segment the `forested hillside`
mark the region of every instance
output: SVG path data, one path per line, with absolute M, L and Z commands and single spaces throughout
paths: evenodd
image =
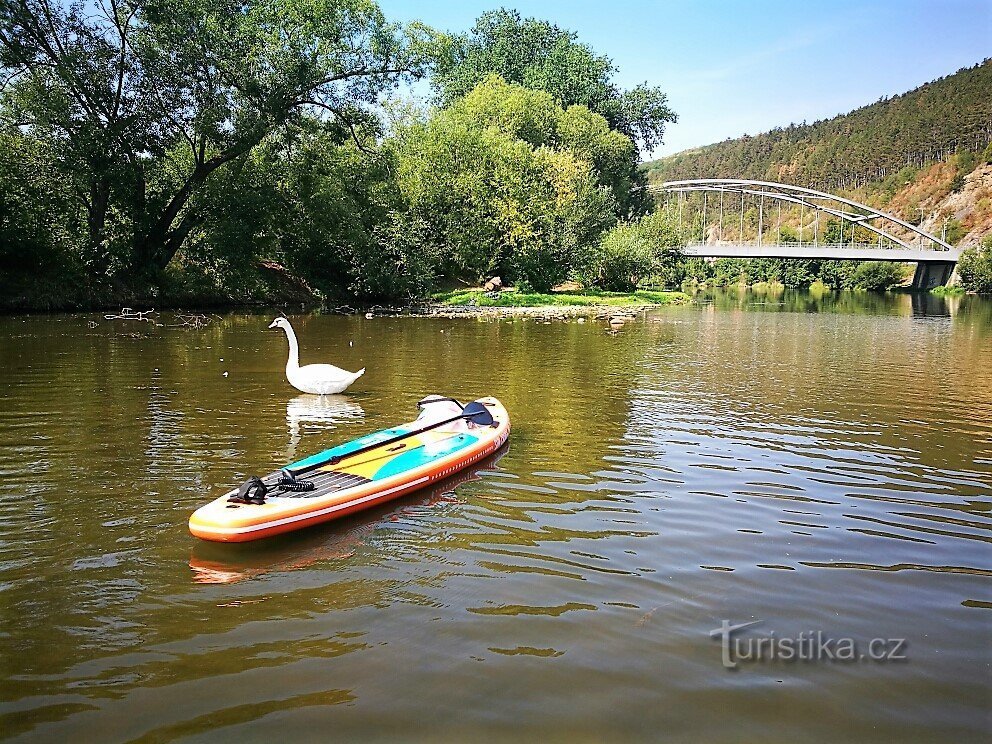
M 673 155 L 641 166 L 651 182 L 688 178 L 730 177 L 777 181 L 819 189 L 852 198 L 891 213 L 956 245 L 978 245 L 992 234 L 992 58 L 915 89 L 828 120 L 776 129 L 756 136 L 746 136 Z M 782 226 L 798 230 L 801 214 L 796 210 L 782 210 Z
M 960 150 L 980 154 L 992 139 L 992 59 L 929 83 L 907 93 L 887 98 L 844 115 L 810 124 L 793 124 L 754 136 L 743 137 L 684 152 L 644 165 L 651 181 L 699 177 L 738 177 L 794 183 L 833 192 L 858 188 L 882 180 L 908 166 L 917 168 L 946 159 Z

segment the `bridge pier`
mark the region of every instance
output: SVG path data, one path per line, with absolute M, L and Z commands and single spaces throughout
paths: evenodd
M 917 265 L 911 287 L 917 290 L 928 290 L 938 286 L 946 285 L 950 280 L 956 266 L 956 262 L 940 261 L 919 261 Z

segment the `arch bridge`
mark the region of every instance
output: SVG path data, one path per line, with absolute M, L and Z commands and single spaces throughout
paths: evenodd
M 700 217 L 697 235 L 687 241 L 684 251 L 686 255 L 702 257 L 838 259 L 907 262 L 917 262 L 912 287 L 925 290 L 950 281 L 961 251 L 945 241 L 893 215 L 844 197 L 788 184 L 744 179 L 692 179 L 665 182 L 649 186 L 648 190 L 666 200 L 677 199 L 681 230 L 685 219 L 693 223 Z M 783 235 L 782 205 L 800 211 L 798 235 L 790 231 Z M 745 214 L 753 221 L 750 208 L 756 208 L 756 239 L 745 241 Z M 821 228 L 820 215 L 825 215 L 841 225 L 839 233 Z M 736 237 L 725 239 L 726 226 L 737 227 Z M 690 196 L 700 192 L 701 198 Z

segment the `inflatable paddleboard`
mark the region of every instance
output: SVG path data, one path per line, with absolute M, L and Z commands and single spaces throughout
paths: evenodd
M 507 441 L 511 427 L 507 411 L 497 399 L 488 396 L 465 406 L 450 398 L 430 396 L 419 403 L 421 414 L 415 421 L 361 437 L 289 465 L 262 478 L 253 478 L 195 511 L 189 521 L 190 533 L 201 539 L 220 542 L 244 542 L 302 529 L 389 501 L 446 478 L 494 453 Z

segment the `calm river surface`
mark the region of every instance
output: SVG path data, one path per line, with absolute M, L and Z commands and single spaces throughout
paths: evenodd
M 229 314 L 202 330 L 116 320 L 97 315 L 3 317 L 0 326 L 0 736 L 33 741 L 282 741 L 368 738 L 741 741 L 980 740 L 989 733 L 992 702 L 992 304 L 971 298 L 758 296 L 728 293 L 691 307 L 652 312 L 611 335 L 603 321 L 559 323 L 296 315 L 304 359 L 369 370 L 347 395 L 326 400 L 297 394 L 284 380 L 285 337 L 265 329 L 272 315 Z M 357 435 L 413 418 L 416 400 L 429 392 L 501 398 L 511 413 L 514 432 L 503 454 L 441 487 L 358 516 L 265 544 L 222 546 L 199 543 L 186 530 L 193 509 L 246 478 Z M 739 658 L 761 638 L 795 640 L 817 634 L 902 657 L 883 661 L 782 661 Z M 731 635 L 729 671 L 717 630 L 725 623 L 761 622 Z

